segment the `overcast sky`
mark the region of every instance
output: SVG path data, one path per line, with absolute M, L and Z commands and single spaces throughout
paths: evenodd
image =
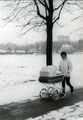
M 3 5 L 1 1 L 0 3 L 0 43 L 6 43 L 10 42 L 20 44 L 25 44 L 34 43 L 40 41 L 45 41 L 46 39 L 46 32 L 44 31 L 39 32 L 35 32 L 34 30 L 29 32 L 24 36 L 22 36 L 18 33 L 20 33 L 20 28 L 15 27 L 14 23 L 10 23 L 5 26 L 3 26 L 3 21 L 1 19 L 7 15 L 8 14 L 8 10 L 7 9 L 2 7 Z M 74 12 L 71 13 L 73 14 L 70 14 L 67 12 L 63 10 L 62 14 L 61 15 L 61 20 L 60 18 L 59 22 L 61 26 L 61 27 L 56 24 L 54 25 L 53 34 L 53 39 L 54 41 L 57 40 L 57 36 L 60 35 L 70 35 L 70 36 L 72 40 L 72 41 L 77 40 L 83 36 L 82 34 L 83 30 L 83 29 L 80 29 L 79 31 L 75 31 L 77 30 L 80 28 L 82 28 L 83 22 L 82 24 L 83 19 L 82 18 L 74 21 L 72 23 L 71 21 L 76 17 L 78 16 L 83 12 L 79 10 L 78 9 L 76 6 L 72 8 Z

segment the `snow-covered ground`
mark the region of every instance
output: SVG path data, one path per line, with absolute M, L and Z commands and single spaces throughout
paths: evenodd
M 36 96 L 38 96 L 40 90 L 43 86 L 44 85 L 38 82 L 39 72 L 42 67 L 45 66 L 45 56 L 43 55 L 0 55 L 0 105 L 5 104 L 12 102 L 17 102 L 29 99 L 36 99 Z M 83 54 L 75 54 L 69 56 L 73 64 L 73 69 L 71 77 L 71 81 L 74 86 L 77 87 L 82 87 L 83 85 L 83 66 L 82 68 L 83 62 Z M 60 55 L 55 54 L 54 56 L 53 54 L 53 65 L 57 65 L 58 68 L 59 63 L 61 58 Z M 68 87 L 67 88 L 68 90 Z
M 26 120 L 83 120 L 83 102 L 79 102 L 79 103 L 74 104 L 76 105 L 71 106 L 67 106 L 60 109 L 56 111 L 52 111 L 44 115 L 36 117 L 37 118 L 30 118 Z
M 39 83 L 38 79 L 39 75 L 39 70 L 40 72 L 41 68 L 45 66 L 45 56 L 43 55 L 0 55 L 0 105 L 7 104 L 13 102 L 20 102 L 29 99 L 35 99 L 38 97 L 39 93 L 39 92 L 44 85 L 40 83 Z M 34 120 L 63 120 L 83 120 L 83 102 L 79 102 L 72 106 L 68 106 L 64 107 L 63 108 L 56 111 L 52 111 L 49 113 L 45 115 L 34 118 Z M 73 64 L 73 69 L 71 77 L 71 82 L 74 86 L 75 88 L 79 87 L 83 87 L 83 66 L 82 68 L 83 62 L 83 54 L 74 54 L 69 56 Z M 60 60 L 60 55 L 55 54 L 54 56 L 53 54 L 53 65 L 57 65 L 57 67 L 58 67 Z M 31 118 L 27 120 L 33 120 L 32 118 Z M 66 87 L 67 90 L 70 88 Z M 61 87 L 60 85 L 59 87 Z

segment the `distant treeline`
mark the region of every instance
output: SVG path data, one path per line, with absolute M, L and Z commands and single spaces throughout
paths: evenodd
M 46 42 L 45 42 L 41 41 L 43 42 L 38 42 L 34 44 L 19 45 L 17 44 L 10 43 L 4 44 L 0 44 L 0 52 L 1 54 L 3 50 L 4 53 L 12 53 L 10 54 L 15 53 L 13 54 L 20 53 L 28 54 L 31 53 L 36 53 L 45 54 L 46 52 Z M 66 44 L 67 45 L 71 45 L 73 49 L 72 51 L 70 49 L 71 54 L 73 52 L 76 52 L 83 51 L 83 40 L 79 40 L 79 41 L 72 42 L 68 40 L 69 41 L 65 40 L 64 41 L 58 40 L 60 41 L 54 41 L 53 44 L 53 52 L 57 52 L 58 53 L 63 45 Z

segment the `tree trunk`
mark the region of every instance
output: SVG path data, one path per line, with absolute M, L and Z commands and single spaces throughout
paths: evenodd
M 52 33 L 53 27 L 52 23 L 48 22 L 47 25 L 47 38 L 46 51 L 46 65 L 52 65 Z

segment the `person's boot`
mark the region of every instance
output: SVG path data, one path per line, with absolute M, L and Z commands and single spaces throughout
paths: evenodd
M 65 91 L 64 87 L 61 94 L 61 98 L 64 98 L 65 96 Z
M 64 98 L 65 97 L 65 93 L 62 92 L 61 94 L 61 98 Z
M 71 88 L 71 93 L 75 92 L 74 91 L 74 88 L 72 86 Z
M 62 93 L 66 94 L 65 93 L 65 88 L 63 88 Z

